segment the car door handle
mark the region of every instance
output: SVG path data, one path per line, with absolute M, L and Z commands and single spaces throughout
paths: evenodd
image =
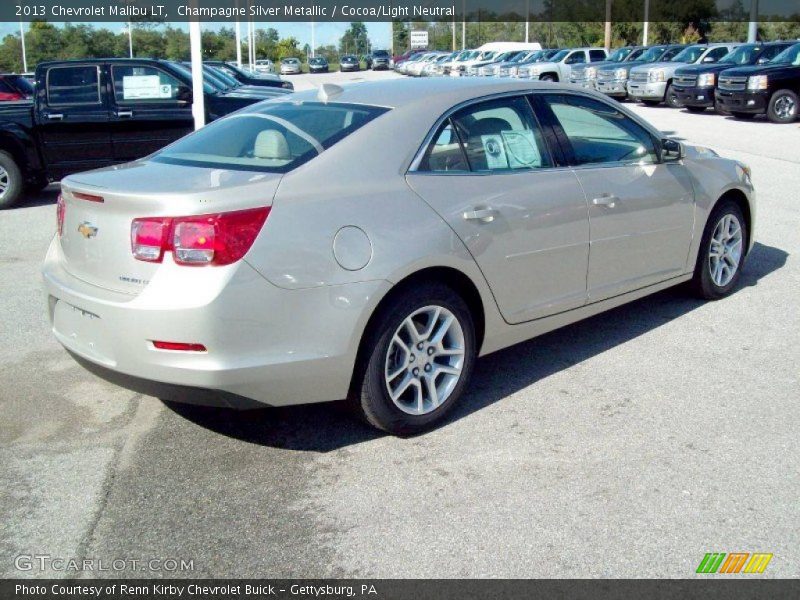
M 50 120 L 63 120 L 64 116 L 62 113 L 49 113 L 45 116 Z
M 619 199 L 617 196 L 612 195 L 608 194 L 605 194 L 592 200 L 592 204 L 596 206 L 604 206 L 610 208 L 614 208 Z
M 132 118 L 133 116 L 133 111 L 117 111 L 115 115 L 119 118 Z
M 464 212 L 462 217 L 466 220 L 477 220 L 486 223 L 492 222 L 497 213 L 496 210 L 489 208 L 484 208 L 482 209 L 476 209 Z

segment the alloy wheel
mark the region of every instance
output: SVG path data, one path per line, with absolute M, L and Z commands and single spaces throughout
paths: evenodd
M 724 287 L 730 283 L 739 268 L 742 254 L 743 239 L 741 224 L 735 215 L 728 213 L 723 216 L 717 224 L 711 237 L 708 256 L 708 265 L 711 278 L 715 285 L 719 287 Z
M 9 179 L 9 175 L 5 168 L 0 165 L 0 199 L 2 199 L 6 194 L 8 190 L 10 182 Z
M 462 375 L 465 362 L 465 337 L 461 324 L 454 314 L 445 307 L 432 305 L 417 310 L 404 319 L 395 332 L 388 347 L 384 370 L 385 383 L 389 396 L 394 404 L 405 413 L 413 415 L 422 415 L 430 413 L 445 403 L 452 393 Z
M 796 112 L 796 104 L 793 98 L 787 95 L 783 95 L 776 100 L 774 106 L 775 115 L 782 119 L 788 119 L 793 117 Z

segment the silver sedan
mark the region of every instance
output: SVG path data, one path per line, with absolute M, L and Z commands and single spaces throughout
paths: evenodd
M 57 208 L 57 230 L 43 266 L 52 331 L 65 348 L 84 365 L 111 381 L 164 398 L 237 407 L 298 404 L 347 398 L 368 422 L 394 434 L 414 434 L 437 424 L 465 393 L 476 358 L 685 281 L 704 299 L 719 299 L 735 289 L 752 242 L 756 204 L 747 166 L 667 138 L 631 112 L 596 92 L 533 82 L 443 78 L 363 83 L 344 88 L 325 83 L 321 89 L 263 102 L 220 120 L 143 160 L 65 178 Z

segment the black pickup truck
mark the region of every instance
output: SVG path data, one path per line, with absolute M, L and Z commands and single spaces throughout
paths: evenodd
M 784 50 L 791 46 L 794 42 L 772 42 L 770 43 L 757 43 L 740 45 L 716 63 L 683 66 L 677 69 L 673 81 L 673 90 L 679 104 L 691 112 L 703 112 L 706 108 L 715 106 L 715 93 L 716 79 L 722 71 L 740 66 L 759 65 L 764 65 L 773 59 Z
M 720 73 L 716 93 L 716 101 L 722 109 L 741 119 L 751 118 L 758 114 L 765 114 L 770 121 L 777 123 L 791 123 L 795 121 L 800 111 L 800 43 L 795 43 L 766 64 L 728 69 Z
M 3 103 L 0 107 L 0 209 L 12 206 L 26 190 L 37 190 L 72 173 L 130 161 L 148 155 L 194 130 L 191 74 L 167 61 L 148 59 L 91 59 L 41 63 L 36 70 L 35 93 L 32 101 Z M 206 120 L 210 121 L 266 98 L 263 94 L 225 93 L 204 81 Z M 283 89 L 275 88 L 276 94 L 287 93 Z

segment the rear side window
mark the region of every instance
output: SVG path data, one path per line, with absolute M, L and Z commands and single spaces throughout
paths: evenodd
M 309 161 L 337 142 L 349 135 L 389 109 L 380 107 L 331 103 L 302 103 L 279 102 L 255 105 L 212 123 L 199 131 L 182 139 L 161 151 L 152 159 L 157 162 L 215 168 L 285 173 Z
M 99 68 L 95 66 L 72 66 L 68 67 L 55 67 L 48 70 L 47 77 L 47 91 L 48 103 L 52 105 L 88 105 L 101 103 L 99 84 Z
M 595 62 L 604 61 L 606 58 L 606 52 L 599 50 L 590 50 L 589 55 L 590 53 L 590 61 Z
M 112 65 L 112 74 L 114 85 L 115 97 L 118 102 L 134 102 L 147 104 L 179 100 L 182 93 L 187 100 L 189 96 L 189 90 L 187 86 L 182 86 L 178 79 L 162 70 L 147 66 L 125 65 Z
M 440 128 L 422 160 L 419 170 L 435 172 L 469 170 L 478 172 L 495 171 L 525 170 L 553 166 L 540 128 L 534 117 L 527 99 L 519 97 L 501 99 L 484 102 L 468 107 L 456 113 Z

